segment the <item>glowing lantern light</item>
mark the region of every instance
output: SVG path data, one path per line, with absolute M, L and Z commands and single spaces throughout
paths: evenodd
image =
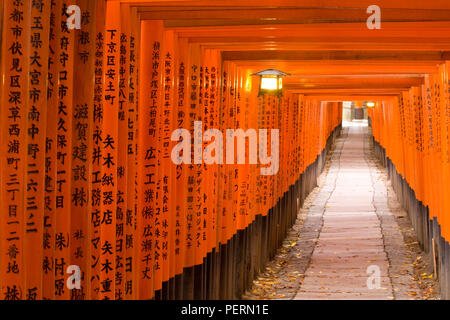
M 282 77 L 286 76 L 290 74 L 274 69 L 267 69 L 253 74 L 251 75 L 255 75 L 260 76 L 259 96 L 266 94 L 272 94 L 277 96 L 281 96 L 282 92 Z

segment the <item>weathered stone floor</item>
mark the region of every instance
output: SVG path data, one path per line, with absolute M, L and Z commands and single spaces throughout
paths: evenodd
M 252 290 L 245 295 L 245 299 L 418 299 L 425 298 L 417 284 L 418 279 L 413 270 L 414 264 L 394 215 L 392 192 L 388 185 L 384 172 L 378 168 L 377 162 L 371 153 L 367 122 L 346 123 L 341 137 L 336 144 L 327 167 L 320 179 L 319 185 L 306 200 L 298 219 L 279 254 L 267 267 L 266 271 L 255 282 Z

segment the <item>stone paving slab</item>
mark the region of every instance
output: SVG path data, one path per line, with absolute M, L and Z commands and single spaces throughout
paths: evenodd
M 353 241 L 358 241 L 368 239 L 383 239 L 383 235 L 381 233 L 372 231 L 367 231 L 367 236 L 363 236 L 359 233 L 353 232 L 348 232 L 348 234 L 343 233 L 339 232 L 334 232 L 324 233 L 320 235 L 321 240 L 334 239 L 338 240 L 341 239 L 347 239 L 350 237 L 352 242 Z
M 370 205 L 361 205 L 357 206 L 346 204 L 341 204 L 337 205 L 333 205 L 332 211 L 351 212 L 367 212 L 375 209 Z
M 360 277 L 367 277 L 367 268 L 361 268 L 355 268 L 351 266 L 346 266 L 346 268 L 339 268 L 339 273 L 336 264 L 332 264 L 328 266 L 327 265 L 323 265 L 319 267 L 310 267 L 307 272 L 307 274 L 312 274 L 330 276 L 342 275 L 343 273 L 347 276 L 348 275 Z M 388 266 L 381 266 L 380 269 L 380 275 L 388 277 L 389 270 Z M 370 265 L 371 264 L 367 264 L 367 267 Z
M 297 300 L 392 300 L 393 296 L 391 293 L 381 292 L 359 293 L 351 292 L 329 292 L 325 291 L 317 292 L 309 291 L 307 292 L 299 291 L 295 298 Z
M 307 277 L 303 282 L 301 290 L 305 292 L 310 291 L 315 291 L 326 290 L 332 292 L 340 292 L 345 291 L 367 293 L 373 292 L 375 290 L 380 290 L 381 288 L 385 288 L 381 290 L 389 290 L 391 287 L 391 281 L 389 277 L 380 277 L 379 287 L 375 287 L 372 289 L 369 288 L 367 282 L 367 277 L 365 276 L 359 277 L 355 276 L 347 277 L 339 277 L 327 276 L 320 277 L 316 275 L 307 275 Z

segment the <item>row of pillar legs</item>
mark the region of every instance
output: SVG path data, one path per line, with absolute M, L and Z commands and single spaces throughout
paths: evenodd
M 436 261 L 437 276 L 439 280 L 441 299 L 450 299 L 450 246 L 448 241 L 441 236 L 441 226 L 437 221 L 436 217 L 430 218 L 429 208 L 416 198 L 415 192 L 409 185 L 407 181 L 397 172 L 395 164 L 386 155 L 385 149 L 373 139 L 374 151 L 376 156 L 387 170 L 388 176 L 399 201 L 407 212 L 416 233 L 420 245 L 423 251 L 429 254 L 432 266 Z M 433 245 L 434 247 L 434 256 L 433 253 Z

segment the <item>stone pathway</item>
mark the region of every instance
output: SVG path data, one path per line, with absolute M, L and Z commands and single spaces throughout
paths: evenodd
M 326 169 L 319 179 L 319 185 L 305 201 L 304 207 L 299 214 L 299 218 L 276 258 L 269 263 L 265 272 L 256 280 L 252 289 L 242 298 L 247 299 L 348 299 L 422 299 L 413 268 L 413 262 L 391 208 L 394 201 L 384 175 L 372 153 L 368 132 L 367 122 L 346 123 L 340 139 L 337 140 Z
M 326 204 L 323 216 L 323 223 L 319 237 L 302 285 L 294 299 L 393 299 L 392 283 L 388 275 L 389 263 L 387 255 L 385 251 L 381 225 L 374 204 L 374 188 L 368 164 L 365 160 L 365 127 L 358 125 L 353 125 L 349 129 L 347 138 L 340 153 L 339 161 L 332 164 L 329 174 L 336 172 L 336 178 L 332 193 Z M 368 268 L 372 268 L 371 273 L 380 277 L 378 284 L 376 279 L 369 281 Z

